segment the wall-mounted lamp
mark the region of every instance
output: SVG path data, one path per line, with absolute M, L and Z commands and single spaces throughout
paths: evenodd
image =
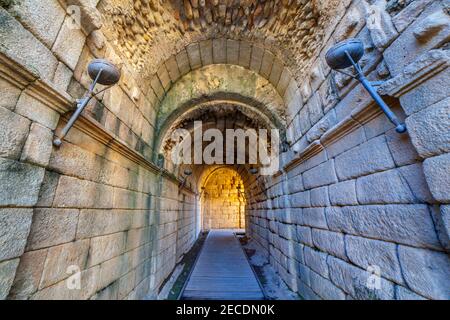
M 59 136 L 55 140 L 54 138 L 53 144 L 57 147 L 61 146 L 62 141 L 72 127 L 91 99 L 100 93 L 108 89 L 119 82 L 121 74 L 118 68 L 111 63 L 106 60 L 102 59 L 95 59 L 88 65 L 88 73 L 93 81 L 89 88 L 88 92 L 84 98 L 77 100 L 77 107 L 74 113 L 66 125 L 62 130 Z M 95 94 L 94 93 L 94 89 L 97 83 L 106 86 L 106 88 Z
M 179 186 L 180 189 L 184 188 L 186 184 L 188 177 L 192 175 L 193 173 L 190 169 L 186 169 L 185 171 L 184 169 L 184 175 L 186 176 L 184 176 L 182 181 Z
M 372 83 L 365 77 L 361 67 L 358 62 L 364 56 L 364 46 L 362 41 L 357 39 L 347 39 L 337 44 L 328 51 L 326 55 L 326 60 L 331 69 L 349 76 L 359 81 L 364 87 L 386 115 L 389 119 L 396 127 L 396 131 L 399 133 L 403 133 L 407 131 L 406 126 L 399 121 L 399 120 L 377 92 Z M 355 74 L 351 74 L 341 71 L 341 69 L 345 69 L 353 66 Z

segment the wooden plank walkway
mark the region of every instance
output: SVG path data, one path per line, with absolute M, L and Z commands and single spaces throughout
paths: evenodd
M 185 300 L 264 300 L 264 295 L 238 240 L 233 233 L 237 230 L 211 230 L 203 246 L 202 250 L 184 291 L 181 298 Z

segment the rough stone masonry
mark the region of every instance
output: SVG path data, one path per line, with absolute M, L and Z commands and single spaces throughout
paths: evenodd
M 205 228 L 245 226 L 247 234 L 270 259 L 270 263 L 290 289 L 306 299 L 450 299 L 450 53 L 450 6 L 447 0 L 239 0 L 235 1 L 217 0 L 0 0 L 0 299 L 132 299 L 155 298 L 159 288 Z M 283 135 L 280 171 L 272 176 L 259 176 L 251 165 L 217 166 L 212 165 L 176 166 L 167 155 L 172 148 L 171 133 L 180 127 L 191 131 L 193 122 L 201 120 L 205 128 L 225 129 L 278 128 Z M 337 42 L 354 36 L 365 43 L 363 71 L 371 81 L 384 81 L 378 90 L 409 130 L 400 136 L 361 86 L 351 78 L 330 70 L 323 56 Z M 84 95 L 90 83 L 86 65 L 94 58 L 106 58 L 121 68 L 121 82 L 93 99 L 60 148 L 52 147 L 52 139 L 66 123 L 76 100 Z M 75 275 L 79 275 L 80 289 L 69 289 Z M 186 178 L 187 168 L 194 173 Z

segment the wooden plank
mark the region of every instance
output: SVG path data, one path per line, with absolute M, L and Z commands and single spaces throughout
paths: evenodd
M 235 230 L 212 230 L 208 235 L 193 272 L 183 293 L 182 299 L 213 300 L 260 300 L 264 299 L 264 295 L 243 251 L 240 244 L 234 234 Z

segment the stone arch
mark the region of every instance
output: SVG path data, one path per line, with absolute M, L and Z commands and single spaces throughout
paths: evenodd
M 170 57 L 159 64 L 155 73 L 150 79 L 151 86 L 157 96 L 161 98 L 166 93 L 167 93 L 176 82 L 190 72 L 210 65 L 219 64 L 226 64 L 239 66 L 252 71 L 269 81 L 283 98 L 289 86 L 297 86 L 293 73 L 285 62 L 285 58 L 281 58 L 271 50 L 262 45 L 258 45 L 248 41 L 223 38 L 216 39 L 208 39 L 190 43 Z
M 156 131 L 154 145 L 155 154 L 157 154 L 166 135 L 172 123 L 178 118 L 203 103 L 218 101 L 224 101 L 234 103 L 250 109 L 258 114 L 266 121 L 283 132 L 285 131 L 286 117 L 285 113 L 286 107 L 283 99 L 269 81 L 254 72 L 239 66 L 229 65 L 210 65 L 189 73 L 175 83 L 160 104 L 156 125 Z

